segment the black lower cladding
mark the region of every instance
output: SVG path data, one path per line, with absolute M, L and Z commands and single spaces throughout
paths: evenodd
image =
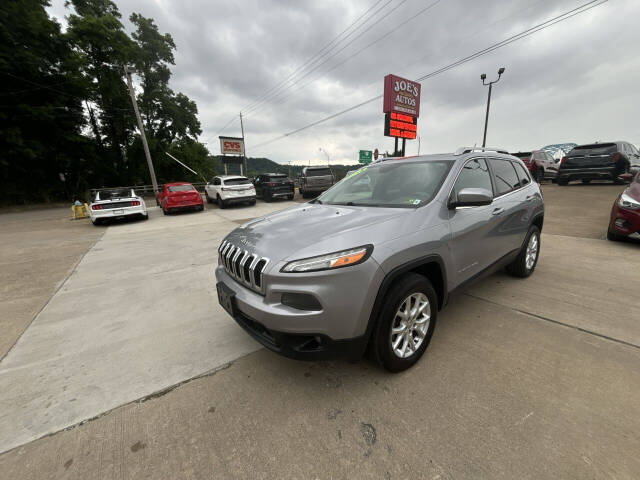
M 236 308 L 234 318 L 242 328 L 261 344 L 270 350 L 287 357 L 299 360 L 325 360 L 341 358 L 345 358 L 351 361 L 357 361 L 363 354 L 366 347 L 366 336 L 345 340 L 334 340 L 324 334 L 295 334 L 280 332 L 268 329 L 258 322 L 239 312 Z

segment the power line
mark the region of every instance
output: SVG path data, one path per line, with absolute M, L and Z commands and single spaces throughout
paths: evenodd
M 389 4 L 393 0 L 389 0 L 377 10 L 359 26 L 343 38 L 339 38 L 353 27 L 378 5 L 384 0 L 378 0 L 354 21 L 304 63 L 298 67 L 286 78 L 269 89 L 246 107 L 242 111 L 249 109 L 254 108 L 265 101 L 267 97 L 274 93 L 287 83 L 308 65 L 320 59 L 338 45 L 331 46 L 337 42 L 339 43 L 345 40 L 363 26 Z M 234 115 L 230 120 L 213 135 L 207 137 L 207 141 L 217 136 L 229 127 L 229 125 L 238 120 L 238 117 Z
M 294 90 L 294 92 L 298 91 L 315 82 L 322 77 L 345 63 L 361 53 L 362 52 L 394 33 L 398 31 L 398 29 L 411 21 L 417 18 L 424 13 L 438 4 L 442 0 L 436 0 L 393 27 L 384 34 L 355 52 L 354 53 L 316 77 L 305 83 Z M 253 113 L 261 109 L 258 107 Z M 275 98 L 272 98 L 273 101 Z
M 284 83 L 293 77 L 302 69 L 317 59 L 316 57 L 321 56 L 325 50 L 333 44 L 345 33 L 355 25 L 383 0 L 378 0 L 359 17 L 317 52 L 312 56 L 303 64 L 296 68 L 287 78 L 268 90 L 242 110 L 245 110 L 253 107 L 256 102 Z M 381 8 L 381 9 L 385 7 L 393 0 L 388 0 Z M 380 9 L 371 16 L 375 16 Z
M 346 44 L 326 58 L 320 63 L 316 65 L 301 76 L 294 80 L 289 86 L 285 87 L 279 92 L 274 92 L 271 96 L 271 98 L 265 98 L 262 102 L 264 107 L 266 100 L 273 100 L 278 96 L 279 96 L 285 91 L 293 87 L 302 80 L 347 48 L 363 35 L 369 32 L 367 31 L 363 31 Z M 369 26 L 369 30 L 379 23 L 404 4 L 408 0 L 401 0 L 399 3 Z M 257 106 L 247 110 L 247 114 L 253 113 L 257 110 Z M 352 32 L 353 34 L 357 29 Z M 359 28 L 365 24 L 358 27 Z
M 479 57 L 543 30 L 568 19 L 608 2 L 608 0 L 592 0 L 579 6 L 514 35 L 443 67 L 420 77 L 416 81 L 421 81 L 445 72 Z M 296 134 L 302 131 L 320 124 L 347 113 L 377 100 L 383 97 L 383 95 L 378 95 L 365 101 L 304 126 L 267 141 L 251 146 L 252 149 L 256 149 L 282 139 Z

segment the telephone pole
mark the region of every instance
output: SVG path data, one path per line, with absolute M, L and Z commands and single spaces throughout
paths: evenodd
M 244 175 L 248 177 L 248 170 L 246 152 L 246 144 L 244 134 L 243 121 L 242 112 L 239 113 L 240 116 L 241 130 L 243 142 L 243 153 Z
M 149 170 L 154 192 L 157 196 L 158 190 L 158 186 L 156 177 L 145 134 L 136 99 L 131 77 L 131 73 L 135 73 L 135 68 L 127 66 L 124 66 L 124 70 L 132 102 L 138 125 Z

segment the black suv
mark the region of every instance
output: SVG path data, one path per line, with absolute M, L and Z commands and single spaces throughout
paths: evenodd
M 253 182 L 256 192 L 256 196 L 268 202 L 272 201 L 275 198 L 286 198 L 290 200 L 294 199 L 294 183 L 286 174 L 270 173 L 258 175 Z
M 640 164 L 640 155 L 635 147 L 629 143 L 624 141 L 590 144 L 574 147 L 560 162 L 556 181 L 560 185 L 566 185 L 573 180 L 580 180 L 585 184 L 596 179 L 612 180 L 617 183 L 625 183 L 625 180 L 619 176 L 637 169 Z

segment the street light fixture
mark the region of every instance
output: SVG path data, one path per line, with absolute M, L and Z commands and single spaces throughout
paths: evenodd
M 319 147 L 318 151 L 322 152 L 326 155 L 328 164 L 328 167 L 330 164 L 330 158 L 328 153 L 321 147 Z
M 501 76 L 505 72 L 505 67 L 500 67 L 498 71 L 498 78 L 495 80 L 487 83 L 486 80 L 487 76 L 483 73 L 480 77 L 484 86 L 488 85 L 489 86 L 486 112 L 484 132 L 483 139 L 482 147 L 484 148 L 486 145 L 486 140 L 488 123 L 490 104 L 492 89 L 492 85 L 500 80 Z

